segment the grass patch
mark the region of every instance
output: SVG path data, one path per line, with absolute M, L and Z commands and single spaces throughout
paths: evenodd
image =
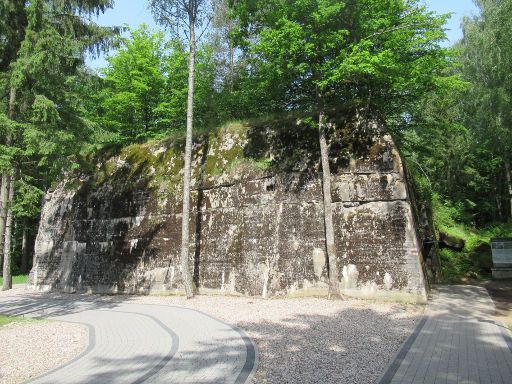
M 0 327 L 11 323 L 22 322 L 34 321 L 34 319 L 25 318 L 16 316 L 10 316 L 0 315 Z
M 460 252 L 456 252 L 448 249 L 440 249 L 440 257 L 443 279 L 449 282 L 455 282 L 469 278 L 477 279 L 490 277 L 493 264 L 490 243 L 492 238 L 497 237 L 512 237 L 512 226 L 509 224 L 496 225 L 478 229 L 459 224 L 449 227 L 437 227 L 442 231 L 450 235 L 463 239 L 465 243 L 464 249 Z
M 19 275 L 13 276 L 12 280 L 13 285 L 16 284 L 26 284 L 28 281 L 28 274 L 26 275 Z M 0 287 L 3 283 L 3 277 L 0 277 Z

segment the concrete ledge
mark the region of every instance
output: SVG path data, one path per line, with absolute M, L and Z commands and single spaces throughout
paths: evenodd
M 39 292 L 56 292 L 86 294 L 95 294 L 114 295 L 118 294 L 137 295 L 166 296 L 185 296 L 184 290 L 180 288 L 164 289 L 129 289 L 121 290 L 116 287 L 102 285 L 98 285 L 94 287 L 83 287 L 80 289 L 71 290 L 66 287 L 52 287 L 49 285 L 36 286 L 32 285 L 27 285 L 27 289 Z M 341 289 L 341 293 L 348 297 L 360 299 L 388 302 L 410 303 L 423 304 L 427 303 L 427 295 L 419 292 L 410 292 L 403 290 L 366 289 L 364 288 Z M 276 298 L 295 298 L 318 297 L 328 297 L 328 286 L 311 287 L 294 290 L 285 295 L 268 296 L 269 299 Z M 219 289 L 205 288 L 200 288 L 197 294 L 209 296 L 228 296 L 251 297 L 242 293 Z M 261 296 L 256 297 L 261 298 Z
M 341 289 L 342 294 L 348 297 L 367 300 L 372 300 L 386 302 L 413 303 L 418 304 L 427 304 L 427 294 L 408 292 L 404 290 L 398 291 L 378 289 L 376 290 L 354 289 Z M 328 295 L 328 286 L 322 287 L 310 287 L 296 290 L 284 296 L 286 298 L 295 298 L 318 297 L 326 298 Z
M 342 293 L 347 296 L 362 299 L 389 302 L 411 303 L 420 304 L 427 304 L 427 297 L 426 293 L 413 292 L 409 292 L 404 290 L 399 291 L 387 290 L 380 290 L 370 291 L 355 289 L 342 289 Z
M 512 279 L 512 268 L 493 268 L 492 271 L 492 278 L 495 280 L 499 280 Z
M 57 290 L 50 285 L 41 285 L 27 284 L 25 288 L 26 290 L 30 290 L 43 293 L 47 293 L 50 292 L 55 291 Z

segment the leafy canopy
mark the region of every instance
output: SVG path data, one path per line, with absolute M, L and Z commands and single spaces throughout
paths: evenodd
M 251 59 L 253 73 L 258 79 L 260 88 L 270 90 L 269 94 L 275 98 L 272 108 L 287 110 L 311 107 L 317 104 L 319 99 L 331 106 L 346 104 L 370 105 L 384 111 L 402 112 L 407 103 L 428 90 L 437 87 L 444 77 L 443 69 L 447 67 L 447 52 L 439 44 L 446 38 L 443 28 L 447 15 L 439 16 L 426 10 L 418 1 L 390 0 L 362 0 L 352 1 L 322 0 L 270 0 L 242 0 L 235 3 L 234 10 L 241 22 L 237 34 L 240 44 Z

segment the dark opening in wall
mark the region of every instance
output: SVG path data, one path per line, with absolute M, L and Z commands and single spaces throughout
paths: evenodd
M 268 184 L 266 187 L 266 191 L 269 192 L 274 192 L 275 190 L 275 184 Z

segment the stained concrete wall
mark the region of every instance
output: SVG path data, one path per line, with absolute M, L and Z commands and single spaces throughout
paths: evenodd
M 194 269 L 194 281 L 201 291 L 264 296 L 325 294 L 327 290 L 327 269 L 325 251 L 321 179 L 319 174 L 317 132 L 302 121 L 289 121 L 255 127 L 229 126 L 197 140 L 195 147 L 190 242 L 190 264 Z M 47 194 L 36 244 L 34 267 L 30 274 L 29 287 L 36 290 L 148 293 L 153 292 L 181 292 L 181 282 L 179 258 L 181 235 L 181 142 L 171 141 L 129 147 L 99 163 L 94 173 L 71 176 Z M 426 298 L 423 265 L 401 159 L 390 137 L 374 124 L 370 133 L 361 134 L 360 123 L 350 126 L 357 137 L 349 145 L 332 135 L 331 158 L 335 231 L 343 292 L 354 296 L 422 301 Z

